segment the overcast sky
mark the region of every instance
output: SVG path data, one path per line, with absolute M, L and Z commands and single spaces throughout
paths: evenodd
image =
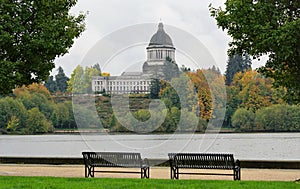
M 225 0 L 187 0 L 183 1 L 179 0 L 111 0 L 78 0 L 78 4 L 71 10 L 71 13 L 77 15 L 80 11 L 88 13 L 86 20 L 86 29 L 79 38 L 75 40 L 73 47 L 69 51 L 69 53 L 55 60 L 56 67 L 51 74 L 56 74 L 56 69 L 60 66 L 64 69 L 65 73 L 69 76 L 77 65 L 82 64 L 82 61 L 87 53 L 99 40 L 113 32 L 125 27 L 138 24 L 151 23 L 157 24 L 161 21 L 166 25 L 174 26 L 189 33 L 198 39 L 207 49 L 211 54 L 222 73 L 226 70 L 228 42 L 232 39 L 226 33 L 217 27 L 216 22 L 209 14 L 208 7 L 211 2 L 214 7 L 223 6 Z M 253 68 L 263 64 L 259 62 L 254 62 Z M 154 34 L 157 28 L 153 28 Z M 102 68 L 104 72 L 108 70 Z M 170 35 L 174 42 L 174 38 Z M 167 28 L 165 33 L 168 33 Z M 176 48 L 176 43 L 173 44 Z M 149 41 L 151 36 L 150 34 Z

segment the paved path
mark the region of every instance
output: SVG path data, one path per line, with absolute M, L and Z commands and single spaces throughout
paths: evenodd
M 0 175 L 5 176 L 43 176 L 66 177 L 84 177 L 84 165 L 30 165 L 26 164 L 22 165 L 17 164 L 0 164 Z M 267 180 L 290 181 L 294 181 L 300 179 L 300 170 L 280 169 L 242 169 L 242 180 Z M 170 177 L 170 171 L 168 167 L 151 167 L 150 172 L 150 178 L 169 179 Z M 180 175 L 180 179 L 199 179 L 228 180 L 232 180 L 232 177 L 224 176 L 205 176 L 199 175 L 195 176 L 191 175 Z M 99 173 L 95 173 L 95 177 L 107 177 L 130 178 L 139 178 L 139 174 L 113 174 Z M 109 167 L 105 169 L 110 169 Z

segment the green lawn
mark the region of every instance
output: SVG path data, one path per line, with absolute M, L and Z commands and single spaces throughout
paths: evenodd
M 260 188 L 265 189 L 274 189 L 281 188 L 286 189 L 290 188 L 293 189 L 300 188 L 300 182 L 290 182 L 246 181 L 217 181 L 209 180 L 211 181 L 203 180 L 171 180 L 149 179 L 127 179 L 105 178 L 67 178 L 45 177 L 24 177 L 4 176 L 0 176 L 0 189 L 25 189 L 29 188 L 48 189 L 93 189 L 91 188 L 100 189 L 127 189 L 174 189 L 178 188 L 183 189 L 200 189 L 198 188 L 213 189 L 217 188 L 226 189 L 239 188 L 243 189 L 247 188 L 252 189 L 256 189 Z

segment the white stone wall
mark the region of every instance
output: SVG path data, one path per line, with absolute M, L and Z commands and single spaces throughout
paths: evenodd
M 149 94 L 150 92 L 151 79 L 147 77 L 141 76 L 131 77 L 133 76 L 117 76 L 103 77 L 99 76 L 101 77 L 93 77 L 92 82 L 92 86 L 93 92 L 101 92 L 105 91 L 106 93 L 113 94 L 129 94 L 134 93 L 145 94 Z

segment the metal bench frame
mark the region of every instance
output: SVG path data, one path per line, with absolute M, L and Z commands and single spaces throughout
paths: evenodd
M 150 168 L 148 160 L 146 158 L 142 161 L 140 153 L 118 152 L 82 152 L 83 157 L 85 166 L 85 177 L 94 177 L 94 173 L 96 172 L 109 173 L 131 173 L 140 174 L 142 179 L 143 178 L 149 178 L 150 172 Z M 140 171 L 124 171 L 118 170 L 114 171 L 100 170 L 95 170 L 95 167 L 115 167 L 140 168 Z
M 235 180 L 240 180 L 241 178 L 240 160 L 234 160 L 233 154 L 222 154 L 200 153 L 169 153 L 170 169 L 171 179 L 179 179 L 179 175 L 182 174 L 205 175 L 214 175 L 233 176 L 234 181 Z M 197 173 L 179 172 L 179 169 L 215 169 L 228 170 L 232 170 L 233 172 L 232 174 L 226 173 Z

